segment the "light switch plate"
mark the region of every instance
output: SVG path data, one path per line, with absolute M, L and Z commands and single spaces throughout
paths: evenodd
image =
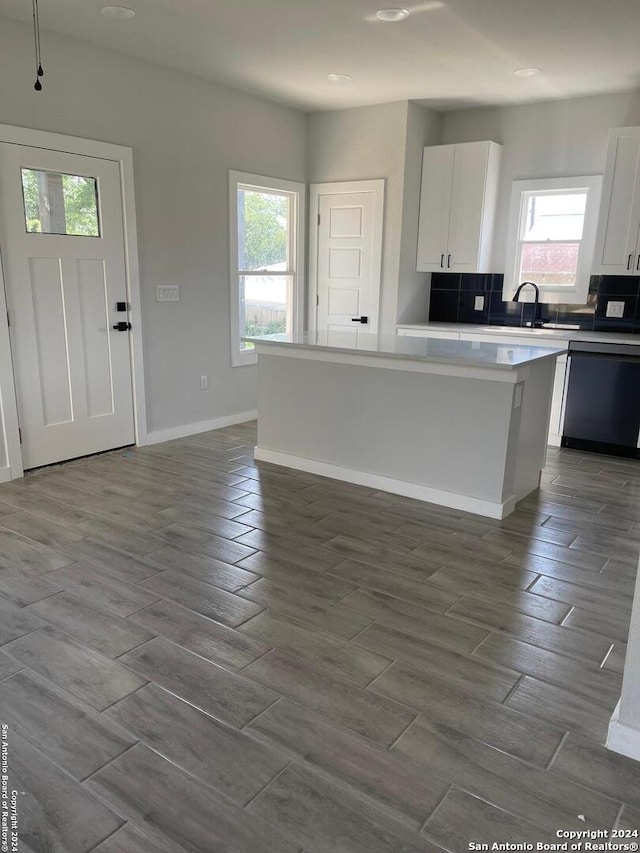
M 474 301 L 474 311 L 480 311 L 484 310 L 485 297 L 482 295 L 476 295 Z
M 156 287 L 156 302 L 178 302 L 180 299 L 179 285 L 160 285 Z
M 617 318 L 623 318 L 624 316 L 625 302 L 621 301 L 608 301 L 606 308 L 606 317 Z

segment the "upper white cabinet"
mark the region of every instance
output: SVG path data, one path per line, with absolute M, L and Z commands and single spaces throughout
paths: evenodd
M 417 271 L 424 272 L 444 271 L 473 273 L 490 272 L 490 257 L 501 153 L 501 145 L 488 141 L 426 147 L 424 148 L 417 258 Z
M 592 272 L 600 274 L 625 275 L 640 275 L 640 127 L 615 128 L 610 131 L 601 205 Z

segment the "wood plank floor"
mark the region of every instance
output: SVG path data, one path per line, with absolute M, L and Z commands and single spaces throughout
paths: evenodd
M 635 829 L 640 815 L 640 765 L 604 750 L 608 722 L 619 695 L 640 538 L 640 463 L 551 449 L 541 488 L 502 523 L 273 466 L 253 464 L 254 423 L 137 450 L 119 451 L 42 470 L 0 488 L 0 722 L 8 727 L 10 788 L 25 792 L 18 801 L 21 853 L 201 853 L 402 853 L 469 850 L 469 842 L 554 842 L 556 829 Z

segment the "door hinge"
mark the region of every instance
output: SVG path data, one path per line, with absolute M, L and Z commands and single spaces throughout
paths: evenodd
M 321 220 L 321 216 L 322 215 L 318 214 L 317 221 L 318 227 L 320 226 Z
M 19 435 L 19 441 L 21 445 L 23 442 L 22 431 L 20 427 L 18 427 Z
M 7 312 L 6 314 L 7 318 L 7 326 L 10 327 L 11 325 L 10 319 L 10 315 L 8 311 Z
M 319 295 L 317 295 L 316 298 L 316 306 L 319 306 Z

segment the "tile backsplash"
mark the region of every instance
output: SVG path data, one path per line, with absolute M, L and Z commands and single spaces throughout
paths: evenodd
M 533 303 L 504 301 L 502 297 L 503 278 L 501 274 L 467 274 L 433 273 L 432 278 L 429 320 L 435 322 L 454 322 L 502 326 L 509 325 L 526 325 L 533 312 Z M 640 276 L 592 276 L 586 304 L 543 304 L 541 312 L 545 322 L 569 326 L 585 330 L 640 333 Z M 612 312 L 611 302 L 618 303 L 618 311 L 622 316 L 609 316 Z

